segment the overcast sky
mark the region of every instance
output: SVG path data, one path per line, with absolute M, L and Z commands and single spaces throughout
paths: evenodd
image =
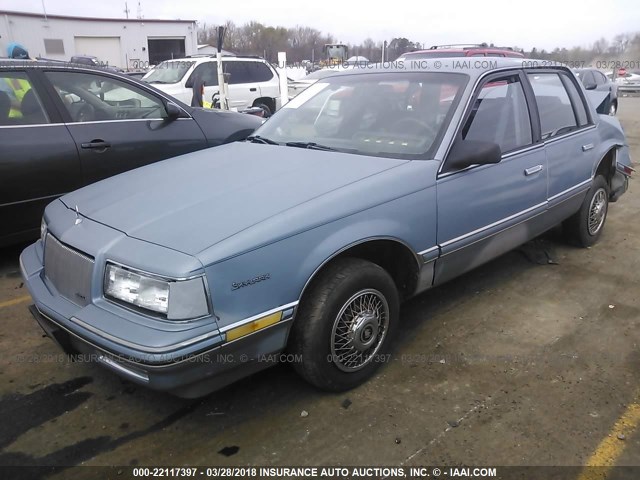
M 500 45 L 551 49 L 555 47 L 587 46 L 603 36 L 609 40 L 619 33 L 640 31 L 640 3 L 636 0 L 534 0 L 527 2 L 508 0 L 464 0 L 429 2 L 422 0 L 405 0 L 401 2 L 330 1 L 286 0 L 237 0 L 228 2 L 207 0 L 148 0 L 141 2 L 143 17 L 148 18 L 173 19 L 188 19 L 215 25 L 231 19 L 238 25 L 254 19 L 265 24 L 289 27 L 300 25 L 310 26 L 334 35 L 339 41 L 358 43 L 369 36 L 376 41 L 400 37 L 430 45 L 435 44 L 492 42 Z M 43 0 L 47 13 L 82 16 L 124 18 L 125 0 Z M 43 13 L 42 0 L 1 0 L 0 9 Z M 138 1 L 128 0 L 129 18 L 136 18 Z

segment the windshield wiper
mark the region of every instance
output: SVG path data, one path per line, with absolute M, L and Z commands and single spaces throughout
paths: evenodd
M 336 151 L 336 149 L 331 147 L 315 143 L 316 142 L 288 142 L 284 144 L 287 146 L 302 148 L 318 150 L 329 151 Z
M 146 80 L 145 79 L 146 83 L 155 84 L 168 84 L 172 82 L 170 82 L 159 80 Z
M 273 140 L 257 135 L 251 135 L 253 136 L 248 136 L 245 140 L 253 143 L 257 143 L 273 145 L 279 145 L 279 143 Z

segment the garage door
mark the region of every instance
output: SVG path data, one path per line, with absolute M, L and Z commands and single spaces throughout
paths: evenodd
M 121 60 L 120 37 L 87 37 L 75 36 L 75 49 L 76 55 L 89 55 L 96 56 L 101 61 L 107 63 L 112 66 L 121 66 Z

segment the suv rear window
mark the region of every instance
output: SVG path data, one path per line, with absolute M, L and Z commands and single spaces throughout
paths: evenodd
M 224 72 L 230 74 L 229 80 L 229 84 L 233 84 L 254 83 L 267 81 L 273 78 L 273 73 L 266 64 L 261 62 L 225 60 L 223 58 L 223 68 Z M 189 88 L 192 84 L 196 77 L 201 77 L 206 86 L 218 86 L 217 61 L 212 61 L 199 64 L 185 85 Z
M 265 64 L 261 62 L 243 62 L 246 64 L 249 76 L 251 82 L 259 82 L 268 81 L 272 79 L 274 75 L 271 69 Z

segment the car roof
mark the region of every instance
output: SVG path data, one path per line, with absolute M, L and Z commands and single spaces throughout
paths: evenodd
M 162 62 L 191 62 L 202 63 L 212 61 L 217 61 L 217 55 L 196 55 L 188 57 L 169 59 Z M 257 56 L 246 56 L 226 55 L 222 55 L 223 61 L 254 61 L 267 62 L 264 58 Z
M 403 55 L 424 54 L 447 53 L 498 53 L 521 57 L 525 57 L 520 52 L 507 48 L 477 46 L 479 47 L 453 48 L 435 48 L 433 47 L 428 49 L 416 50 L 404 53 Z
M 96 66 L 76 63 L 68 61 L 43 60 L 31 59 L 0 59 L 0 68 L 16 68 L 17 66 L 21 68 L 51 68 L 99 72 L 121 76 L 120 74 L 111 69 L 107 66 Z
M 549 65 L 534 59 L 507 57 L 444 57 L 433 59 L 426 59 L 414 62 L 400 61 L 379 63 L 363 65 L 355 65 L 351 68 L 336 73 L 329 78 L 348 75 L 387 72 L 393 73 L 422 72 L 461 73 L 466 74 L 472 77 L 477 77 L 487 72 L 514 69 L 538 70 L 543 69 L 556 69 L 571 72 L 569 68 L 563 65 Z

